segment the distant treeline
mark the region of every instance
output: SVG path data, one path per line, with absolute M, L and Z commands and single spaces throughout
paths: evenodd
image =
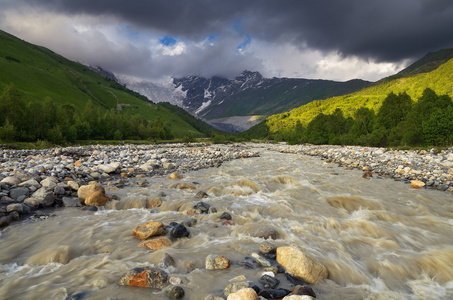
M 405 93 L 396 94 L 392 93 L 388 94 L 377 112 L 365 107 L 359 108 L 352 117 L 345 118 L 340 108 L 330 115 L 318 114 L 311 122 L 304 126 L 298 122 L 294 128 L 286 133 L 273 135 L 273 139 L 282 139 L 292 144 L 308 143 L 313 144 L 334 144 L 391 147 L 406 146 L 453 146 L 453 103 L 451 98 L 447 95 L 438 96 L 434 91 L 428 88 L 424 90 L 423 94 L 416 103 Z
M 37 101 L 25 103 L 14 85 L 9 85 L 0 96 L 0 140 L 8 142 L 18 141 L 23 142 L 32 142 L 40 140 L 60 144 L 67 142 L 74 142 L 78 140 L 105 140 L 142 139 L 172 139 L 173 137 L 170 131 L 170 125 L 165 123 L 157 117 L 150 121 L 139 115 L 132 115 L 114 110 L 102 111 L 90 101 L 82 109 L 68 103 L 58 107 L 49 96 L 43 102 Z

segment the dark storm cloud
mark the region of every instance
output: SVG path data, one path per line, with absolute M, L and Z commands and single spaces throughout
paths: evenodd
M 306 47 L 323 51 L 338 51 L 342 56 L 356 55 L 362 58 L 393 62 L 403 59 L 421 56 L 427 52 L 453 46 L 453 0 L 344 0 L 340 1 L 332 0 L 240 0 L 217 1 L 207 0 L 135 0 L 131 1 L 117 0 L 11 0 L 10 4 L 16 6 L 22 4 L 66 14 L 108 15 L 116 17 L 142 28 L 147 28 L 167 34 L 195 40 L 204 38 L 209 35 L 233 30 L 233 23 L 241 21 L 241 31 L 260 41 L 277 43 L 288 42 L 300 47 Z

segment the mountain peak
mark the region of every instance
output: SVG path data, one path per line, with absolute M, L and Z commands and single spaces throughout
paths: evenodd
M 250 78 L 261 80 L 263 79 L 263 77 L 258 71 L 254 71 L 244 70 L 240 75 L 235 78 L 237 80 L 242 81 L 243 79 Z

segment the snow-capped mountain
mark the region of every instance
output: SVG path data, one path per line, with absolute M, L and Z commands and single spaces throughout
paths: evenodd
M 320 80 L 285 78 L 265 78 L 258 72 L 244 71 L 234 79 L 229 79 L 215 76 L 211 78 L 206 78 L 198 76 L 188 76 L 181 78 L 173 78 L 165 83 L 156 83 L 123 76 L 117 76 L 119 82 L 128 88 L 142 94 L 155 103 L 166 102 L 179 106 L 199 118 L 211 121 L 210 123 L 219 128 L 219 122 L 230 124 L 226 128 L 232 128 L 236 131 L 244 130 L 256 123 L 258 119 L 252 118 L 254 122 L 247 121 L 253 116 L 266 116 L 287 111 L 313 101 L 350 93 L 365 87 L 371 83 L 361 80 L 353 80 L 345 82 L 339 82 L 327 80 Z M 238 125 L 238 118 L 231 117 L 243 117 L 245 121 Z

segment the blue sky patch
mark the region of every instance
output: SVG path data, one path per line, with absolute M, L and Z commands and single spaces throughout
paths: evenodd
M 169 36 L 164 36 L 163 38 L 159 40 L 160 43 L 165 46 L 172 46 L 176 44 L 177 43 L 177 39 Z
M 238 45 L 236 49 L 240 50 L 241 49 L 245 49 L 248 44 L 250 44 L 252 39 L 250 35 L 248 34 L 247 34 L 244 39 L 244 41 L 240 44 Z

